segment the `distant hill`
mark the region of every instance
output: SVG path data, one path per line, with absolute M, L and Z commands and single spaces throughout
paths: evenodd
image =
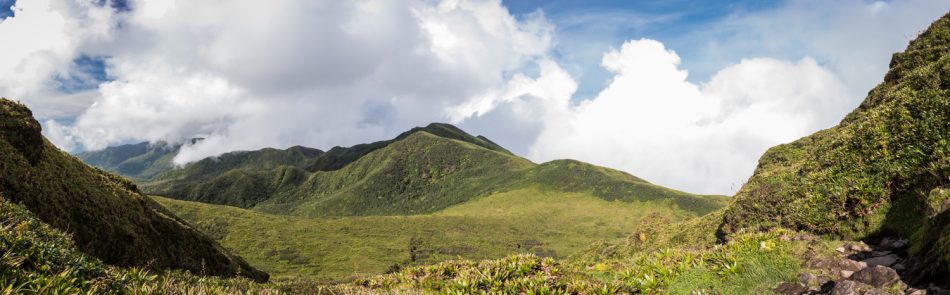
M 654 185 L 626 173 L 571 160 L 560 160 L 538 165 L 516 156 L 482 136 L 475 137 L 449 124 L 431 124 L 402 133 L 394 139 L 344 148 L 336 147 L 325 153 L 267 149 L 248 152 L 237 152 L 203 160 L 162 174 L 142 184 L 143 189 L 152 194 L 180 199 L 248 208 L 270 213 L 315 217 L 326 216 L 405 215 L 430 213 L 495 193 L 539 185 L 567 192 L 586 192 L 603 199 L 630 202 L 669 201 L 676 206 L 702 215 L 725 205 L 724 197 L 694 195 Z
M 72 236 L 76 246 L 82 252 L 113 265 L 147 267 L 158 269 L 183 269 L 194 273 L 221 276 L 244 276 L 260 281 L 267 281 L 268 275 L 251 267 L 242 259 L 229 253 L 223 247 L 139 192 L 135 184 L 123 178 L 92 167 L 56 148 L 41 135 L 41 127 L 24 105 L 5 99 L 0 99 L 0 197 L 22 205 L 43 222 Z
M 179 152 L 181 145 L 162 142 L 154 143 L 143 142 L 136 144 L 130 144 L 110 147 L 97 151 L 88 151 L 75 155 L 88 164 L 105 170 L 117 173 L 136 180 L 146 180 L 173 168 L 172 159 Z
M 719 232 L 721 237 L 746 229 L 784 227 L 837 237 L 868 240 L 872 243 L 884 236 L 896 236 L 910 239 L 912 256 L 919 262 L 913 278 L 937 277 L 950 278 L 950 16 L 944 16 L 909 44 L 906 50 L 893 56 L 883 83 L 871 90 L 866 99 L 837 126 L 768 150 L 761 158 L 755 173 L 737 194 L 734 201 L 724 213 Z

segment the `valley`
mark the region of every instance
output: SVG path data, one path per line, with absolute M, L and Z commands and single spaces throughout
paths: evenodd
M 277 277 L 303 276 L 329 282 L 337 282 L 372 274 L 379 274 L 405 267 L 461 258 L 468 259 L 498 258 L 515 253 L 532 253 L 544 257 L 565 258 L 588 247 L 591 243 L 602 240 L 622 241 L 635 230 L 644 218 L 665 218 L 669 220 L 680 220 L 692 216 L 689 212 L 669 209 L 668 205 L 660 203 L 626 203 L 618 201 L 607 201 L 583 193 L 564 193 L 542 188 L 529 188 L 491 195 L 474 201 L 429 214 L 402 216 L 363 216 L 328 218 L 310 218 L 268 214 L 232 207 L 154 197 L 157 201 L 176 214 L 189 221 L 255 265 Z

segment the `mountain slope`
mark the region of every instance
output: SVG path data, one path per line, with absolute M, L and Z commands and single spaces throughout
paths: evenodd
M 871 90 L 864 102 L 837 126 L 784 145 L 776 146 L 763 155 L 754 174 L 725 212 L 719 229 L 721 237 L 749 228 L 785 227 L 834 236 L 874 240 L 880 237 L 895 235 L 911 239 L 913 253 L 920 262 L 916 277 L 950 277 L 950 173 L 950 14 L 937 21 L 909 45 L 905 52 L 894 55 L 884 82 Z
M 697 196 L 657 186 L 625 173 L 572 160 L 560 160 L 538 165 L 514 155 L 486 139 L 472 136 L 450 125 L 432 124 L 423 128 L 415 128 L 391 140 L 356 146 L 347 149 L 335 148 L 308 163 L 303 159 L 296 165 L 287 165 L 270 170 L 246 168 L 253 162 L 243 161 L 234 166 L 203 170 L 208 159 L 162 175 L 142 185 L 148 193 L 181 199 L 249 208 L 270 213 L 316 217 L 323 216 L 395 215 L 431 213 L 494 193 L 539 185 L 561 191 L 590 193 L 603 199 L 630 202 L 672 201 L 674 205 L 702 215 L 724 206 L 725 198 L 716 196 Z M 325 163 L 344 163 L 348 164 L 331 171 L 306 171 Z
M 415 133 L 422 131 L 441 137 L 453 139 L 483 147 L 488 149 L 510 154 L 510 152 L 484 137 L 480 136 L 475 137 L 449 124 L 437 123 L 433 123 L 423 127 L 417 127 L 403 133 L 391 140 L 382 141 L 366 144 L 357 145 L 347 148 L 339 147 L 335 147 L 328 151 L 324 156 L 319 158 L 305 169 L 312 172 L 317 171 L 331 171 L 339 169 L 369 153 L 393 143 L 406 138 Z
M 75 155 L 88 164 L 102 169 L 120 174 L 134 179 L 141 180 L 149 179 L 173 168 L 172 160 L 179 151 L 181 146 L 160 142 L 152 144 L 145 142 L 135 144 L 131 144 L 105 148 L 99 151 L 88 151 Z
M 134 184 L 122 178 L 88 166 L 77 159 L 57 149 L 42 136 L 40 126 L 26 106 L 0 98 L 0 195 L 24 206 L 44 222 L 71 235 L 80 250 L 107 263 L 120 266 L 146 266 L 158 269 L 183 269 L 196 273 L 223 276 L 245 276 L 261 281 L 267 281 L 267 274 L 250 267 L 244 260 L 230 254 L 215 242 L 140 193 Z

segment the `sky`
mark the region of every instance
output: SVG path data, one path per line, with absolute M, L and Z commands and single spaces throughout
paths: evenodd
M 0 95 L 26 103 L 43 125 L 45 135 L 59 147 L 74 152 L 143 141 L 183 142 L 198 136 L 207 140 L 184 147 L 174 160 L 179 165 L 231 151 L 302 145 L 325 149 L 392 138 L 400 132 L 432 122 L 450 122 L 473 134 L 480 134 L 537 163 L 568 157 L 629 172 L 654 183 L 693 193 L 733 194 L 753 172 L 760 156 L 769 148 L 835 125 L 882 79 L 891 56 L 950 8 L 950 2 L 942 0 L 871 1 L 867 0 L 710 1 L 368 0 L 187 1 L 183 0 L 0 0 Z

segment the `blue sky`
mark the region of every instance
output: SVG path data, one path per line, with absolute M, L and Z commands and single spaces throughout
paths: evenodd
M 572 158 L 625 171 L 658 184 L 695 193 L 731 194 L 751 174 L 760 155 L 770 147 L 832 126 L 861 102 L 868 90 L 881 81 L 893 53 L 902 50 L 921 30 L 950 9 L 950 0 L 620 1 L 394 0 L 153 1 L 145 0 L 82 0 L 20 0 L 13 15 L 10 0 L 0 0 L 0 40 L 6 41 L 0 59 L 0 96 L 16 98 L 31 107 L 52 142 L 71 152 L 141 141 L 181 142 L 198 136 L 207 140 L 183 150 L 174 160 L 181 164 L 231 151 L 302 145 L 324 149 L 388 139 L 408 129 L 434 122 L 449 122 L 486 137 L 535 162 Z
M 683 67 L 690 69 L 690 80 L 694 82 L 704 82 L 717 70 L 728 64 L 738 62 L 739 57 L 715 60 L 702 56 L 700 48 L 710 36 L 701 34 L 711 25 L 718 23 L 732 16 L 743 14 L 754 14 L 759 11 L 774 9 L 780 6 L 784 1 L 719 1 L 685 0 L 664 1 L 660 0 L 634 1 L 578 1 L 564 0 L 552 1 L 530 0 L 503 0 L 504 5 L 515 15 L 523 15 L 541 11 L 558 27 L 559 44 L 555 52 L 562 61 L 576 65 L 572 72 L 579 76 L 580 88 L 576 98 L 580 99 L 593 97 L 612 76 L 599 65 L 603 53 L 629 39 L 649 38 L 661 41 L 681 55 Z
M 11 8 L 15 1 L 16 0 L 0 0 L 0 19 L 5 18 L 11 16 L 13 16 L 13 12 Z

